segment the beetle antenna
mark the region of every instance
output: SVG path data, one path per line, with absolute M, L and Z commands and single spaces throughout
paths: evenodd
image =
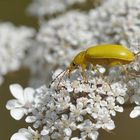
M 128 70 L 129 69 L 123 66 L 124 71 L 127 78 L 127 75 L 129 75 L 136 78 L 136 77 L 140 78 L 140 75 L 138 75 L 134 73 L 129 72 Z
M 61 76 L 57 86 L 57 89 L 62 79 L 65 75 L 65 73 L 66 75 L 68 71 L 69 73 L 69 68 L 67 68 L 67 69 L 62 72 L 64 72 L 62 76 Z
M 65 70 L 61 72 L 53 79 L 49 85 L 49 89 L 51 86 L 53 82 L 54 84 L 54 82 L 61 74 L 65 72 Z
M 59 76 L 63 73 L 63 74 L 60 79 L 58 85 L 59 85 L 62 79 L 66 73 L 66 71 L 67 73 L 69 69 L 68 68 L 58 74 L 51 82 L 49 85 L 49 89 L 51 87 L 52 83 L 54 83 Z

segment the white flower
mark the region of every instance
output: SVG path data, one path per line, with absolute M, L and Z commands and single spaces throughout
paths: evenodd
M 62 110 L 68 109 L 70 105 L 70 97 L 67 91 L 63 90 L 62 91 L 61 90 L 62 94 L 55 95 L 54 100 L 55 98 L 55 102 L 57 109 L 57 110 L 61 111 Z
M 16 99 L 12 99 L 7 102 L 6 107 L 9 111 L 10 109 L 10 113 L 13 118 L 17 120 L 19 120 L 25 115 L 23 114 L 27 114 L 31 111 L 34 100 L 34 96 L 35 92 L 34 89 L 30 88 L 29 87 L 24 89 L 18 84 L 12 84 L 14 85 L 10 85 L 10 89 L 11 93 Z
M 82 131 L 81 134 L 81 138 L 84 139 L 88 137 L 92 139 L 93 140 L 97 140 L 98 136 L 97 128 L 98 129 L 97 127 L 96 129 L 96 124 L 93 123 L 89 120 L 85 120 L 85 121 L 77 126 L 80 131 Z
M 125 83 L 117 82 L 112 84 L 111 83 L 111 87 L 113 91 L 113 96 L 120 97 L 118 96 L 124 97 L 126 95 L 127 89 L 127 88 Z M 124 80 L 124 82 L 125 82 L 125 81 Z
M 77 105 L 76 106 L 72 104 L 70 105 L 70 109 L 71 113 L 70 114 L 71 116 L 76 118 L 77 121 L 83 121 L 83 116 L 81 116 L 86 114 L 86 109 L 84 109 L 84 106 L 82 102 L 79 102 L 77 99 Z
M 44 126 L 41 132 L 41 135 L 45 136 L 43 135 L 49 135 L 49 133 L 52 133 L 55 129 L 55 127 L 51 127 L 51 128 L 47 126 Z M 51 125 L 50 124 L 50 126 L 51 126 Z
M 98 116 L 97 124 L 95 124 L 99 127 L 103 128 L 105 130 L 109 131 L 114 129 L 115 127 L 114 121 L 112 120 L 108 112 L 104 111 L 100 111 L 99 115 Z
M 19 129 L 19 131 L 17 133 L 13 134 L 10 140 L 39 140 L 37 139 L 42 140 L 50 140 L 50 137 L 48 135 L 42 136 L 42 135 L 37 132 L 39 131 L 35 131 L 30 127 L 27 128 L 29 129 L 23 128 Z
M 71 117 L 67 116 L 69 115 L 63 114 L 61 118 L 62 119 L 59 119 L 56 121 L 54 127 L 55 125 L 55 129 L 56 127 L 58 131 L 57 136 L 56 133 L 53 133 L 51 137 L 53 137 L 51 138 L 57 137 L 57 140 L 59 138 L 63 138 L 64 140 L 70 138 L 72 134 L 72 131 L 75 130 L 76 130 L 76 125 L 75 120 Z
M 115 98 L 113 97 L 107 97 L 106 102 L 107 100 L 107 107 L 110 112 L 111 115 L 115 116 L 116 115 L 116 111 L 121 112 L 123 112 L 123 107 L 121 107 L 118 105 L 116 105 L 115 100 Z

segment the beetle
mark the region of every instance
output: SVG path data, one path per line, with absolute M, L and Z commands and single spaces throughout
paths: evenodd
M 130 63 L 134 61 L 135 59 L 135 55 L 127 48 L 121 45 L 115 44 L 102 44 L 100 45 L 92 46 L 88 48 L 84 51 L 82 51 L 76 55 L 70 64 L 66 69 L 63 74 L 62 77 L 68 72 L 69 76 L 71 72 L 79 67 L 81 67 L 82 71 L 82 76 L 85 80 L 86 78 L 85 71 L 88 65 L 92 63 L 93 69 L 97 69 L 96 68 L 97 63 L 98 65 L 105 66 L 109 67 L 109 68 L 117 65 L 121 65 L 122 66 Z M 52 81 L 53 83 L 56 79 L 61 73 Z
M 105 44 L 101 45 L 93 46 L 90 47 L 86 50 L 81 52 L 75 56 L 70 65 L 68 68 L 69 72 L 70 73 L 79 66 L 80 67 L 82 68 L 82 74 L 83 78 L 85 76 L 85 72 L 84 72 L 86 68 L 89 64 L 92 64 L 94 69 L 96 69 L 96 65 L 106 66 L 110 68 L 111 67 L 118 65 L 123 65 L 131 63 L 135 59 L 135 55 L 128 49 L 125 47 L 121 45 L 111 44 Z

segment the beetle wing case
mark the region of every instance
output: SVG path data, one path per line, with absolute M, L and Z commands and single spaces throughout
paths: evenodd
M 105 45 L 101 45 L 93 46 L 87 49 L 85 54 L 87 58 L 96 59 L 104 59 L 102 58 L 114 59 L 128 61 L 133 61 L 134 59 L 135 58 L 133 53 L 129 50 L 121 45 L 109 44 L 103 44 Z

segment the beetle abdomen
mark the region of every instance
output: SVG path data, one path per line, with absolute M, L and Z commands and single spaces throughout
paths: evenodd
M 134 58 L 135 58 L 133 53 L 126 48 L 120 45 L 108 44 L 104 44 L 106 45 L 100 45 L 91 47 L 86 50 L 85 57 L 88 59 L 101 59 L 105 58 L 106 60 L 106 58 L 111 59 L 115 59 L 119 60 L 130 61 L 130 62 L 134 60 Z

